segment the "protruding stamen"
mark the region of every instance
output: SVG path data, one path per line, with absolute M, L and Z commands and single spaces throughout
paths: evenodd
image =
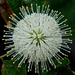
M 20 8 L 20 10 L 23 16 L 25 17 L 25 11 L 24 13 L 22 8 Z
M 50 6 L 49 4 L 46 11 L 46 14 L 48 14 L 50 10 L 49 8 Z
M 33 8 L 33 4 L 31 4 L 31 9 L 33 14 L 34 13 Z
M 60 48 L 63 50 L 69 53 L 70 53 L 70 51 L 63 48 Z
M 9 39 L 1 39 L 7 41 L 12 41 L 14 39 L 11 38 Z
M 67 19 L 58 24 L 59 25 L 60 25 L 67 21 Z
M 56 66 L 53 60 L 51 59 L 50 59 L 53 64 L 53 65 L 56 70 Z
M 51 12 L 49 16 L 51 16 L 53 14 L 53 10 L 51 10 Z
M 16 26 L 16 24 L 10 21 L 9 20 L 10 23 Z
M 15 19 L 11 14 L 11 17 L 8 18 L 10 19 L 16 23 L 18 23 L 18 20 Z M 12 18 L 11 18 L 12 17 Z
M 18 14 L 23 18 L 25 17 L 21 15 L 21 13 Z
M 11 53 L 6 56 L 8 57 L 14 54 L 15 52 L 15 51 Z
M 6 42 L 3 44 L 10 44 L 14 42 L 12 42 Z
M 19 64 L 19 66 L 21 66 L 25 60 L 25 57 L 23 57 Z
M 65 16 L 62 15 L 55 21 L 58 22 Z
M 44 5 L 42 5 L 42 9 L 41 13 L 43 13 Z
M 65 56 L 67 57 L 69 56 L 60 51 L 59 53 L 60 53 Z
M 26 7 L 28 13 L 30 16 L 30 13 L 28 7 Z
M 12 37 L 12 35 L 3 35 L 3 37 Z
M 6 53 L 9 53 L 15 50 L 15 48 L 13 48 Z
M 14 47 L 14 43 L 13 45 L 6 46 L 4 50 L 6 50 L 10 48 Z
M 11 29 L 14 29 L 14 27 L 10 27 L 10 26 L 5 25 L 3 26 Z

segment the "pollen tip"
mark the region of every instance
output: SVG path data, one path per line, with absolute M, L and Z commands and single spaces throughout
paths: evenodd
M 42 70 L 47 70 L 45 68 Z
M 19 13 L 20 15 L 22 14 L 20 13 Z
M 5 32 L 5 30 L 2 31 Z
M 51 70 L 50 67 L 49 70 Z
M 10 51 L 7 51 L 7 55 L 9 52 Z
M 58 13 L 61 14 L 61 12 Z
M 50 5 L 47 6 L 50 7 Z
M 70 50 L 72 49 L 70 48 L 69 48 Z
M 38 66 L 38 63 L 37 64 Z
M 65 56 L 68 57 L 68 55 Z
M 28 67 L 29 69 L 29 66 Z
M 26 9 L 28 9 L 28 6 L 26 6 Z
M 11 15 L 10 15 L 11 17 L 13 16 Z
M 7 34 L 6 32 L 5 34 Z
M 13 15 L 16 15 L 14 12 Z
M 31 69 L 30 70 L 31 72 Z
M 36 71 L 35 72 L 36 74 Z
M 38 6 L 39 8 L 41 7 L 39 6 Z
M 5 42 L 4 44 L 6 44 Z
M 3 38 L 2 40 L 4 40 Z
M 5 35 L 2 36 L 5 37 Z
M 10 20 L 10 17 L 9 18 Z
M 56 69 L 56 66 L 54 66 L 54 69 Z
M 72 34 L 71 35 L 72 37 Z
M 19 66 L 18 64 L 18 68 L 21 68 L 20 64 Z
M 10 59 L 13 60 L 13 58 Z
M 23 5 L 22 8 L 24 7 Z
M 61 62 L 58 63 L 63 64 Z
M 29 70 L 28 71 L 29 73 Z
M 37 4 L 36 5 L 37 7 Z
M 36 68 L 35 69 L 36 71 Z
M 6 50 L 5 48 L 4 50 Z
M 15 62 L 12 63 L 15 64 Z
M 69 50 L 68 53 L 71 53 Z
M 45 71 L 48 72 L 48 70 Z

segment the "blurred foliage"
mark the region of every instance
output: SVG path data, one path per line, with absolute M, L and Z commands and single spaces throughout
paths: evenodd
M 40 72 L 39 75 L 74 75 L 72 72 L 63 65 L 61 66 L 56 69 L 52 69 L 51 71 L 45 72 Z
M 72 31 L 73 37 L 72 35 L 71 39 L 75 39 L 75 0 L 48 0 L 47 5 L 48 3 L 51 7 L 51 9 L 57 10 L 61 12 L 62 12 L 62 13 L 65 17 L 66 18 L 68 19 L 67 24 L 72 27 Z
M 61 64 L 60 64 L 56 61 L 58 60 L 53 59 L 53 60 L 57 67 L 62 66 L 62 65 L 63 64 L 63 65 L 69 65 L 70 62 L 68 58 L 65 57 L 64 60 L 60 59 L 59 58 L 60 61 L 62 64 Z
M 8 0 L 8 2 L 13 12 L 18 15 L 20 11 L 19 10 L 19 6 L 20 8 L 23 4 L 23 0 Z
M 17 66 L 18 62 L 14 64 L 13 64 L 11 60 L 3 60 L 4 69 L 2 69 L 2 75 L 27 75 L 26 72 L 27 74 L 26 69 L 26 65 L 24 63 L 21 68 L 18 68 Z
M 21 68 L 18 68 L 17 65 L 19 62 L 18 60 L 17 63 L 13 64 L 11 60 L 3 60 L 3 62 L 5 70 L 2 69 L 2 75 L 26 75 L 27 73 L 26 69 L 26 65 L 24 63 Z M 57 72 L 58 74 L 57 75 L 63 75 L 64 73 L 64 75 L 68 74 L 69 75 L 73 75 L 71 71 L 64 66 L 65 65 L 69 65 L 70 61 L 69 62 L 68 58 L 64 58 L 64 60 L 60 60 L 62 59 L 59 60 L 63 63 L 61 64 L 60 64 L 54 59 L 53 59 L 57 67 L 55 70 L 52 66 L 51 69 L 52 70 L 47 72 L 43 71 L 45 72 L 40 71 L 39 75 L 55 75 Z M 63 74 L 61 74 L 62 70 L 64 71 Z

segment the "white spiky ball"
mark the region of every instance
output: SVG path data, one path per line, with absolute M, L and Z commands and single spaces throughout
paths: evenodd
M 38 72 L 39 70 L 39 65 L 37 68 L 38 63 L 41 62 L 42 70 L 47 69 L 45 70 L 49 69 L 50 71 L 50 67 L 48 65 L 49 63 L 45 61 L 49 61 L 51 65 L 53 65 L 56 69 L 56 66 L 53 60 L 52 61 L 53 56 L 58 62 L 58 63 L 62 63 L 59 60 L 59 58 L 63 59 L 60 54 L 61 54 L 67 56 L 66 54 L 65 54 L 61 51 L 59 50 L 61 49 L 68 52 L 71 52 L 66 49 L 70 49 L 68 45 L 66 44 L 68 43 L 72 43 L 72 40 L 65 38 L 65 36 L 69 36 L 72 35 L 70 30 L 71 28 L 67 28 L 68 25 L 64 24 L 67 20 L 65 20 L 60 23 L 59 24 L 60 20 L 65 16 L 59 14 L 62 14 L 57 12 L 59 11 L 53 11 L 53 9 L 50 13 L 49 6 L 47 7 L 42 6 L 42 10 L 39 8 L 41 7 L 36 5 L 36 12 L 34 12 L 32 4 L 31 5 L 31 9 L 32 13 L 29 12 L 28 7 L 26 7 L 26 10 L 24 7 L 20 8 L 21 13 L 19 13 L 23 19 L 21 19 L 16 15 L 14 14 L 16 18 L 15 18 L 12 16 L 9 18 L 15 22 L 9 21 L 14 25 L 16 25 L 15 29 L 14 27 L 12 27 L 6 26 L 6 27 L 11 29 L 11 31 L 3 31 L 6 32 L 6 36 L 5 34 L 4 37 L 10 37 L 7 39 L 3 39 L 7 42 L 4 44 L 8 44 L 13 43 L 9 41 L 13 40 L 14 44 L 12 45 L 7 46 L 5 49 L 5 50 L 10 48 L 14 48 L 9 51 L 8 52 L 8 56 L 12 55 L 13 57 L 13 59 L 15 59 L 13 63 L 14 63 L 18 60 L 21 59 L 20 63 L 19 64 L 20 67 L 23 63 L 24 62 L 28 59 L 29 63 L 28 67 L 28 71 L 33 69 L 32 68 L 33 63 L 35 63 L 35 72 Z M 60 53 L 59 55 L 58 52 Z

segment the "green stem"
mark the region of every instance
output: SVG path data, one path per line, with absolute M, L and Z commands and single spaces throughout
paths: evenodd
M 26 66 L 25 64 L 25 75 L 27 75 Z
M 1 58 L 2 58 L 6 56 L 11 53 L 13 52 L 10 52 L 5 54 L 1 56 L 0 57 Z

